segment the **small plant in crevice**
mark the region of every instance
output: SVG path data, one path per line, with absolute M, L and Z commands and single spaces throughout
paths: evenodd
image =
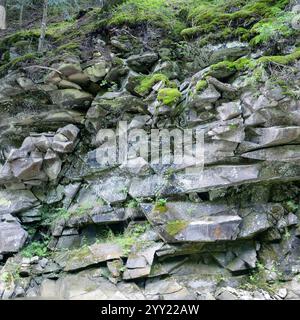
M 160 198 L 155 201 L 155 208 L 154 206 L 155 211 L 160 211 L 158 212 L 163 213 L 167 211 L 167 204 L 168 200 L 163 198 Z
M 295 212 L 299 209 L 299 204 L 295 203 L 294 201 L 290 200 L 291 201 L 287 201 L 285 204 L 286 209 L 289 211 L 294 213 Z
M 173 177 L 176 172 L 177 171 L 173 168 L 169 168 L 165 171 L 164 176 L 167 180 L 169 180 Z
M 14 265 L 10 265 L 9 270 L 3 272 L 0 276 L 0 281 L 4 282 L 5 288 L 8 289 L 15 286 L 15 283 L 19 281 L 20 279 L 20 273 L 19 275 L 20 270 L 20 266 L 16 264 L 12 264 Z
M 136 199 L 133 199 L 129 201 L 126 206 L 128 208 L 133 209 L 138 207 L 139 203 Z
M 125 194 L 125 195 L 128 194 L 129 190 L 128 187 L 125 187 L 121 189 L 120 188 L 119 192 Z
M 279 285 L 279 280 L 282 276 L 282 273 L 278 271 L 278 270 L 274 264 L 271 268 L 266 268 L 266 266 L 261 263 L 258 262 L 256 265 L 256 269 L 252 271 L 250 275 L 248 276 L 247 281 L 243 283 L 240 287 L 242 289 L 251 291 L 254 290 L 260 289 L 268 292 L 273 295 L 276 291 Z M 276 280 L 269 281 L 268 277 L 268 273 L 269 274 L 272 273 L 276 276 Z
M 112 243 L 117 244 L 122 248 L 125 255 L 129 254 L 133 245 L 137 243 L 138 238 L 143 234 L 149 229 L 149 225 L 148 223 L 145 223 L 141 224 L 135 224 L 131 227 L 129 227 L 122 233 L 115 233 L 110 229 L 106 229 L 97 239 L 96 243 L 100 244 L 101 243 Z M 138 244 L 143 244 L 143 242 L 139 240 Z
M 286 227 L 284 228 L 283 239 L 287 240 L 291 238 L 291 234 L 288 228 L 289 227 Z
M 41 208 L 41 212 L 42 220 L 41 225 L 45 227 L 51 227 L 55 225 L 59 220 L 66 219 L 66 220 L 69 219 L 70 215 L 70 212 L 67 210 L 63 208 L 52 208 L 48 206 L 45 206 Z
M 43 242 L 35 241 L 32 242 L 28 245 L 21 251 L 21 255 L 26 258 L 31 258 L 36 256 L 41 257 L 45 257 L 49 255 L 48 247 L 48 240 L 47 240 Z

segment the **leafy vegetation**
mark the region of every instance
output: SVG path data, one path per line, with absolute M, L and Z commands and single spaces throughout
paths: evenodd
M 125 233 L 119 233 L 115 234 L 111 229 L 106 230 L 102 235 L 97 238 L 97 243 L 111 243 L 118 244 L 123 250 L 124 254 L 129 254 L 131 249 L 133 245 L 137 243 L 142 243 L 140 242 L 142 241 L 138 240 L 140 236 L 146 232 L 149 228 L 149 224 L 148 223 L 145 223 L 141 224 L 135 224 L 132 226 L 127 228 L 124 232 Z
M 52 208 L 48 206 L 45 206 L 41 208 L 42 221 L 42 225 L 48 227 L 54 226 L 57 222 L 64 219 L 66 220 L 70 218 L 70 212 L 65 209 L 61 208 Z
M 297 204 L 293 201 L 287 201 L 285 205 L 286 209 L 291 212 L 297 212 L 299 208 L 299 204 Z
M 276 16 L 268 19 L 264 19 L 259 22 L 252 27 L 251 32 L 257 34 L 250 42 L 250 44 L 255 45 L 265 44 L 271 41 L 276 41 L 282 37 L 286 38 L 291 37 L 296 33 L 295 29 L 291 27 L 290 23 L 297 13 L 294 12 L 281 12 Z
M 41 257 L 45 257 L 49 254 L 47 246 L 48 244 L 48 242 L 39 242 L 35 241 L 31 243 L 22 250 L 21 253 L 22 256 L 27 258 L 31 258 L 35 256 Z
M 13 263 L 14 264 L 10 264 L 8 270 L 4 271 L 1 275 L 0 280 L 4 282 L 6 288 L 8 289 L 14 286 L 16 282 L 18 282 L 20 279 L 20 275 L 19 273 L 20 269 L 20 265 Z
M 133 208 L 137 208 L 139 203 L 138 202 L 137 200 L 133 199 L 131 200 L 127 203 L 127 207 L 133 209 Z
M 159 198 L 161 199 L 157 199 L 155 202 L 154 210 L 159 212 L 162 213 L 166 212 L 167 210 L 167 204 L 168 200 L 167 199 Z
M 257 263 L 256 268 L 249 276 L 245 283 L 241 285 L 241 289 L 250 290 L 254 290 L 261 289 L 273 294 L 275 293 L 277 288 L 278 288 L 279 282 L 278 278 L 279 279 L 282 275 L 277 269 L 274 265 L 271 269 L 272 270 L 267 269 L 262 263 Z M 276 280 L 272 281 L 268 281 L 268 274 L 269 274 L 272 273 L 276 276 Z

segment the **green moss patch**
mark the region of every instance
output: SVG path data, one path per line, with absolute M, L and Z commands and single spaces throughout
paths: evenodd
M 226 77 L 234 74 L 239 71 L 250 70 L 254 69 L 257 65 L 257 61 L 253 59 L 243 57 L 235 61 L 228 61 L 226 60 L 218 63 L 211 66 L 211 69 L 208 74 L 217 78 L 222 77 Z
M 35 53 L 29 53 L 22 56 L 16 58 L 0 66 L 0 74 L 2 74 L 9 70 L 17 67 L 21 65 L 26 62 L 29 62 L 37 60 L 39 56 Z
M 210 1 L 200 0 L 193 0 L 188 7 L 187 23 L 191 26 L 182 31 L 181 35 L 185 37 L 204 36 L 208 41 L 215 40 L 224 40 L 232 38 L 240 38 L 243 40 L 249 40 L 255 36 L 254 30 L 251 30 L 254 25 L 263 19 L 275 17 L 282 13 L 285 7 L 289 4 L 289 0 L 214 0 Z
M 181 100 L 182 95 L 178 89 L 174 88 L 166 88 L 159 90 L 157 99 L 165 105 L 170 106 L 175 104 Z
M 108 21 L 108 25 L 129 25 L 133 26 L 142 23 L 146 23 L 163 28 L 167 31 L 178 34 L 186 27 L 180 19 L 177 14 L 176 7 L 176 1 L 170 2 L 163 0 L 128 0 L 123 3 L 115 8 L 112 13 L 111 17 Z M 179 3 L 182 1 L 177 1 Z
M 287 55 L 281 56 L 265 56 L 258 59 L 258 62 L 261 63 L 276 63 L 282 65 L 288 65 L 300 59 L 300 48 L 296 48 L 293 53 Z
M 135 88 L 134 90 L 139 94 L 143 96 L 149 93 L 154 85 L 157 83 L 162 81 L 163 83 L 167 85 L 170 83 L 169 80 L 164 74 L 157 73 L 155 74 L 146 76 L 142 76 L 137 79 L 139 83 Z
M 198 91 L 198 92 L 202 91 L 207 88 L 208 84 L 206 80 L 201 80 L 197 82 L 196 87 L 196 91 Z
M 189 223 L 187 221 L 183 220 L 176 220 L 169 222 L 166 226 L 166 230 L 169 235 L 174 236 L 175 236 L 182 231 L 187 227 Z

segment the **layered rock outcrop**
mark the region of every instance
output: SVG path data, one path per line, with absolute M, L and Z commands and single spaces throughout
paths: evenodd
M 282 83 L 286 78 L 286 70 L 271 62 L 265 64 L 259 61 L 262 51 L 253 52 L 247 43 L 234 42 L 203 47 L 203 52 L 210 52 L 210 58 L 195 72 L 191 72 L 186 61 L 179 63 L 177 59 L 165 59 L 164 43 L 151 47 L 143 45 L 144 32 L 133 37 L 113 35 L 105 39 L 99 34 L 92 35 L 96 53 L 88 60 L 78 56 L 65 57 L 44 71 L 42 83 L 35 80 L 30 70 L 7 74 L 0 81 L 0 261 L 0 298 L 30 297 L 78 299 L 299 299 L 300 290 L 295 277 L 300 271 L 299 252 L 300 108 L 297 93 L 300 81 L 299 61 L 295 60 L 287 67 L 294 72 L 287 92 Z M 99 161 L 116 152 L 114 138 L 106 138 L 102 129 L 117 130 L 120 121 L 127 121 L 127 136 L 142 128 L 146 139 L 151 139 L 151 129 L 199 129 L 204 135 L 204 170 L 188 174 L 189 162 L 182 164 L 150 162 L 148 153 L 141 152 L 139 142 L 134 139 L 128 147 L 129 161 Z M 241 56 L 252 68 L 229 68 L 224 61 L 240 62 Z M 136 53 L 135 46 L 141 46 L 141 53 Z

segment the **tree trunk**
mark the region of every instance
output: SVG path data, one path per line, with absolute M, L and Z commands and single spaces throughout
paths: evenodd
M 0 30 L 5 30 L 6 28 L 6 10 L 4 6 L 0 5 Z
M 19 26 L 22 27 L 23 23 L 23 18 L 24 8 L 24 4 L 22 4 L 20 8 L 19 22 Z
M 45 39 L 47 24 L 48 5 L 48 0 L 44 0 L 43 10 L 43 14 L 41 28 L 41 34 L 39 40 L 38 48 L 38 52 L 43 52 Z

